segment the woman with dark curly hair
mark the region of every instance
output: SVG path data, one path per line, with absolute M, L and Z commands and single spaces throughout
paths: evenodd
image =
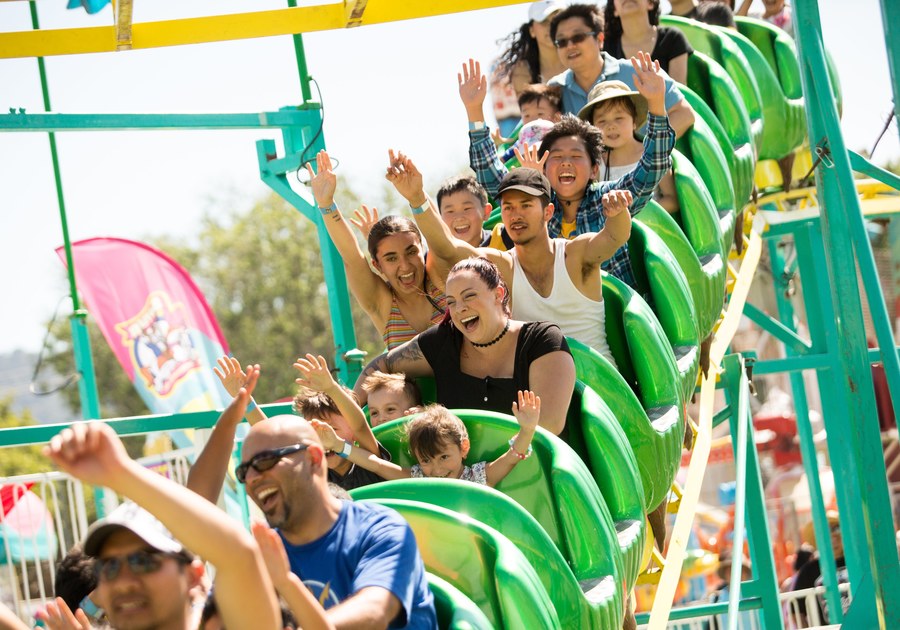
M 641 51 L 652 51 L 651 56 L 654 60 L 658 60 L 662 69 L 673 79 L 679 83 L 686 84 L 688 57 L 693 51 L 685 36 L 677 29 L 658 26 L 660 12 L 658 0 L 608 0 L 604 10 L 604 50 L 614 58 L 627 59 Z
M 531 4 L 529 11 L 529 20 L 505 38 L 506 45 L 497 63 L 497 78 L 509 80 L 517 96 L 530 84 L 545 83 L 552 77 L 565 71 L 565 66 L 561 63 L 555 46 L 550 36 L 550 21 L 556 13 L 565 8 L 566 4 L 553 0 L 543 0 Z

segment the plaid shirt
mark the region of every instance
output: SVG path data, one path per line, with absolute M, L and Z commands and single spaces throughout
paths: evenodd
M 652 197 L 654 189 L 671 166 L 671 155 L 675 142 L 675 134 L 668 122 L 668 117 L 649 114 L 643 154 L 636 168 L 618 180 L 607 182 L 590 182 L 576 214 L 576 229 L 572 236 L 600 231 L 607 221 L 602 208 L 602 195 L 611 190 L 629 190 L 634 198 L 629 211 L 632 216 L 642 209 Z M 499 159 L 488 128 L 470 131 L 470 166 L 475 171 L 477 179 L 485 188 L 491 197 L 496 198 L 500 182 L 508 170 Z M 634 288 L 635 280 L 631 267 L 627 244 L 625 244 L 608 259 L 600 267 Z M 562 207 L 554 190 L 550 199 L 556 209 L 548 224 L 550 238 L 560 237 L 562 220 Z

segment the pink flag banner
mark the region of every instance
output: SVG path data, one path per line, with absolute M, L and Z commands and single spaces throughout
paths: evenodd
M 212 369 L 217 358 L 228 353 L 227 344 L 213 313 L 201 292 L 185 269 L 161 251 L 142 243 L 118 238 L 93 238 L 76 242 L 72 246 L 76 276 L 79 292 L 110 346 L 141 397 L 153 413 L 174 413 L 206 410 L 225 407 L 230 399 Z M 65 251 L 61 246 L 56 250 L 65 265 Z

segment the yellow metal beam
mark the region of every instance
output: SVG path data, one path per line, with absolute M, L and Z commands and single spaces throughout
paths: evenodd
M 394 0 L 349 0 L 331 4 L 141 23 L 131 24 L 132 50 L 254 38 L 346 28 L 519 4 L 523 0 L 409 0 L 402 2 Z M 40 57 L 116 51 L 119 43 L 117 25 L 111 26 L 0 33 L 0 58 Z

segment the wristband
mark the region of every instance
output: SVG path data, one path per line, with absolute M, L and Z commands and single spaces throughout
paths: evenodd
M 470 131 L 475 131 L 485 129 L 486 125 L 484 121 L 471 121 L 468 123 Z
M 257 404 L 253 398 L 251 398 L 250 401 L 247 406 L 246 411 L 248 413 L 258 408 Z
M 532 445 L 529 443 L 526 453 L 523 454 L 514 449 L 514 445 L 515 441 L 519 434 L 511 438 L 508 443 L 509 447 L 513 454 L 521 460 L 524 460 L 531 456 L 533 452 Z
M 348 459 L 352 449 L 352 444 L 345 441 L 343 447 L 341 451 L 336 453 L 339 456 L 344 459 Z
M 324 216 L 330 215 L 337 210 L 337 204 L 333 201 L 328 207 L 324 208 L 319 207 L 320 213 Z
M 426 200 L 421 206 L 415 207 L 410 206 L 413 215 L 418 215 L 424 213 L 428 209 L 429 205 L 429 201 L 426 195 Z

